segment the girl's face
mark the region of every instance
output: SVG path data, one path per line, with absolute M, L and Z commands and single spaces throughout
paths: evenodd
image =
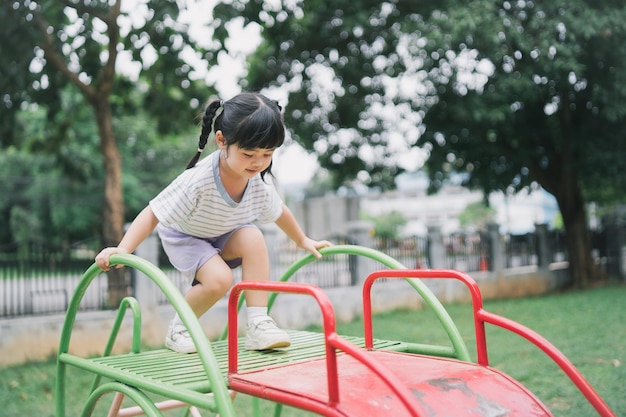
M 227 167 L 233 173 L 242 177 L 247 180 L 267 169 L 272 161 L 274 149 L 265 149 L 261 148 L 251 149 L 244 149 L 234 145 L 227 146 L 219 130 L 216 134 L 216 141 L 222 152 L 222 157 Z

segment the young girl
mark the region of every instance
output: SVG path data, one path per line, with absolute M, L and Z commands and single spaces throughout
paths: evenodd
M 203 116 L 198 150 L 185 171 L 151 201 L 135 219 L 118 246 L 103 249 L 96 257 L 96 264 L 106 272 L 109 268 L 109 256 L 118 253 L 131 253 L 156 228 L 171 264 L 194 282 L 185 297 L 195 314 L 199 317 L 224 296 L 233 284 L 232 268 L 242 265 L 242 280 L 268 281 L 270 273 L 268 252 L 262 233 L 253 223 L 275 222 L 297 245 L 320 258 L 318 249 L 332 245 L 327 241 L 315 241 L 305 235 L 289 209 L 284 205 L 273 186 L 265 181 L 266 174 L 270 174 L 274 150 L 283 144 L 285 134 L 280 105 L 257 93 L 242 93 L 227 101 L 215 100 L 208 105 Z M 247 319 L 246 349 L 262 350 L 290 346 L 290 340 L 287 334 L 277 326 L 267 312 L 268 293 L 245 291 Z M 177 314 L 170 324 L 165 343 L 168 348 L 178 352 L 196 352 L 195 345 Z M 218 149 L 197 163 L 211 133 L 214 133 Z

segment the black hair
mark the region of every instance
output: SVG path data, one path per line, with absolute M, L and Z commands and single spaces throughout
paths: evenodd
M 285 136 L 285 130 L 282 117 L 282 108 L 277 102 L 257 93 L 241 93 L 227 101 L 215 100 L 208 104 L 202 118 L 202 126 L 198 146 L 198 151 L 188 164 L 187 169 L 191 168 L 196 165 L 211 133 L 221 130 L 226 142 L 227 147 L 234 144 L 243 149 L 249 150 L 256 149 L 274 149 L 279 147 L 283 144 Z M 271 175 L 271 162 L 267 169 L 260 173 L 263 179 L 267 172 Z

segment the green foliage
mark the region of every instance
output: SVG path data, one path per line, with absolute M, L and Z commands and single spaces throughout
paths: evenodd
M 383 3 L 366 0 L 355 2 L 341 0 L 330 3 L 318 0 L 283 4 L 274 8 L 266 8 L 259 2 L 236 1 L 231 4 L 220 4 L 215 8 L 216 28 L 226 20 L 243 17 L 246 24 L 254 23 L 263 26 L 263 42 L 249 62 L 248 84 L 253 90 L 271 86 L 280 87 L 290 83 L 289 102 L 285 110 L 285 120 L 295 139 L 306 149 L 316 154 L 321 165 L 331 172 L 334 188 L 348 184 L 358 176 L 362 182 L 387 189 L 393 187 L 393 178 L 404 170 L 397 162 L 397 155 L 388 131 L 397 121 L 385 119 L 381 105 L 393 103 L 393 97 L 387 100 L 383 81 L 400 64 L 393 50 L 399 34 L 396 27 L 408 17 L 401 12 L 419 6 L 414 2 L 403 1 L 392 3 Z M 389 68 L 382 67 L 379 63 L 391 63 Z
M 321 197 L 334 190 L 333 185 L 334 181 L 327 171 L 319 170 L 313 177 L 310 182 L 306 185 L 305 190 L 305 194 L 307 198 Z
M 590 3 L 585 1 L 538 3 L 504 3 L 481 1 L 471 3 L 475 10 L 470 12 L 462 8 L 445 10 L 430 19 L 428 36 L 435 39 L 424 46 L 433 105 L 428 110 L 424 119 L 427 129 L 421 142 L 432 151 L 428 163 L 435 187 L 451 173 L 460 170 L 468 173 L 467 185 L 487 190 L 520 190 L 536 181 L 560 200 L 563 184 L 578 177 L 588 190 L 596 188 L 607 190 L 606 177 L 626 167 L 623 156 L 625 152 L 619 119 L 626 115 L 626 78 L 623 70 L 626 54 L 626 30 L 621 22 L 626 15 L 625 7 L 609 2 Z M 625 187 L 623 175 L 615 179 Z
M 480 202 L 469 203 L 466 207 L 458 216 L 460 224 L 462 228 L 476 228 L 480 230 L 486 230 L 487 224 L 493 222 L 495 218 L 496 212 L 493 208 L 484 203 L 484 201 L 478 201 Z
M 37 102 L 48 105 L 53 109 L 57 108 L 58 99 L 57 88 L 62 89 L 64 84 L 62 80 L 55 77 L 40 68 L 42 60 L 40 49 L 34 48 L 38 41 L 38 34 L 36 30 L 28 30 L 16 9 L 29 6 L 30 2 L 5 1 L 0 7 L 0 54 L 3 58 L 0 62 L 0 89 L 2 96 L 0 103 L 0 150 L 14 145 L 18 147 L 23 139 L 18 124 L 17 116 L 23 104 Z M 42 79 L 49 85 L 46 94 L 41 93 Z
M 154 197 L 178 175 L 184 170 L 187 163 L 197 148 L 196 143 L 197 133 L 193 125 L 188 131 L 178 135 L 162 135 L 156 132 L 156 124 L 149 123 L 150 119 L 146 114 L 145 118 L 130 117 L 124 118 L 120 121 L 120 128 L 128 135 L 121 147 L 123 155 L 123 184 L 126 209 L 125 218 L 128 223 L 146 206 L 150 199 Z
M 472 9 L 450 8 L 428 18 L 430 42 L 425 43 L 424 67 L 430 87 L 429 102 L 424 119 L 425 131 L 420 141 L 431 152 L 427 162 L 432 187 L 436 189 L 452 174 L 459 171 L 467 174 L 466 186 L 490 192 L 498 190 L 511 193 L 539 184 L 557 199 L 566 232 L 573 285 L 580 286 L 601 278 L 591 255 L 584 198 L 623 199 L 626 176 L 620 175 L 626 168 L 624 137 L 620 121 L 626 114 L 626 47 L 625 6 L 608 1 L 590 3 L 584 0 L 541 3 L 483 1 L 472 2 Z
M 0 64 L 3 76 L 0 81 L 3 93 L 1 120 L 8 122 L 7 134 L 0 137 L 0 147 L 9 145 L 20 138 L 13 126 L 15 116 L 23 104 L 38 103 L 51 117 L 62 111 L 60 94 L 76 76 L 87 86 L 82 91 L 108 81 L 109 64 L 102 56 L 120 61 L 119 68 L 128 68 L 135 64 L 140 70 L 136 81 L 129 80 L 126 74 L 116 74 L 111 86 L 103 86 L 102 93 L 111 92 L 110 103 L 118 114 L 136 110 L 138 106 L 151 115 L 158 116 L 155 120 L 160 133 L 179 131 L 186 128 L 207 99 L 214 91 L 194 74 L 194 67 L 184 59 L 184 54 L 191 48 L 200 56 L 214 61 L 213 54 L 190 39 L 187 26 L 177 22 L 180 12 L 178 2 L 171 0 L 149 2 L 131 11 L 133 25 L 125 14 L 118 20 L 123 29 L 116 35 L 114 26 L 109 25 L 108 31 L 103 30 L 103 23 L 110 24 L 110 18 L 117 19 L 115 7 L 105 2 L 89 2 L 85 4 L 69 2 L 44 2 L 29 0 L 24 2 L 12 1 L 3 2 L 0 8 L 0 34 L 3 40 L 0 51 L 5 58 Z M 51 49 L 59 53 L 59 59 L 72 63 L 68 72 L 63 72 L 51 64 L 52 57 L 44 57 L 42 49 L 47 42 L 40 30 L 42 26 L 53 28 L 51 39 Z M 119 44 L 119 54 L 126 52 L 122 58 L 108 56 L 107 44 L 109 40 Z M 129 100 L 141 90 L 141 102 Z M 91 96 L 92 101 L 108 97 Z M 129 0 L 119 0 L 123 8 Z
M 15 243 L 21 245 L 33 242 L 43 243 L 49 248 L 85 239 L 86 232 L 93 230 L 99 215 L 102 197 L 90 195 L 94 187 L 98 188 L 99 178 L 92 178 L 85 182 L 71 180 L 60 171 L 53 157 L 19 151 L 12 149 L 0 155 L 0 194 L 4 196 L 0 201 L 0 222 L 4 225 L 0 229 L 0 245 Z
M 129 2 L 45 2 L 30 0 L 3 2 L 0 8 L 0 52 L 6 58 L 0 61 L 0 86 L 3 93 L 0 105 L 0 149 L 7 153 L 2 182 L 8 197 L 0 210 L 0 243 L 13 242 L 17 239 L 40 239 L 54 246 L 67 239 L 104 234 L 110 240 L 118 235 L 114 225 L 123 223 L 118 213 L 126 213 L 126 220 L 138 212 L 152 196 L 184 168 L 188 156 L 183 156 L 179 148 L 193 127 L 197 113 L 214 90 L 199 79 L 192 65 L 185 61 L 185 54 L 192 50 L 203 58 L 214 60 L 214 55 L 191 40 L 186 25 L 178 23 L 179 2 L 172 0 L 147 2 L 126 13 L 121 12 Z M 4 185 L 10 178 L 18 178 L 26 187 Z M 137 73 L 114 74 L 115 69 L 137 68 Z M 188 144 L 192 155 L 197 135 L 194 131 Z M 129 206 L 120 208 L 122 187 Z M 117 151 L 123 155 L 124 175 L 116 157 Z M 107 149 L 105 159 L 97 157 Z M 18 167 L 22 160 L 33 161 Z M 102 195 L 106 185 L 108 192 Z
M 535 181 L 554 194 L 565 177 L 577 176 L 591 197 L 604 200 L 619 197 L 626 186 L 625 143 L 619 121 L 625 116 L 626 80 L 626 29 L 622 23 L 626 15 L 624 5 L 609 1 L 501 2 L 491 0 L 430 2 L 401 1 L 386 3 L 363 0 L 355 2 L 285 2 L 269 9 L 260 2 L 236 1 L 216 7 L 216 26 L 236 17 L 263 27 L 263 43 L 251 59 L 248 83 L 254 88 L 292 84 L 285 116 L 296 140 L 319 157 L 320 165 L 330 171 L 337 187 L 359 177 L 368 185 L 392 186 L 391 178 L 404 170 L 397 156 L 413 145 L 429 151 L 428 170 L 435 190 L 454 172 L 467 172 L 467 185 L 487 190 L 520 190 Z M 401 134 L 405 143 L 399 146 L 391 136 Z M 616 180 L 606 185 L 607 176 Z
M 578 254 L 570 259 L 575 285 L 598 278 L 591 256 L 585 213 L 585 197 L 603 201 L 622 200 L 626 182 L 626 144 L 621 123 L 626 114 L 626 7 L 621 2 L 584 0 L 540 2 L 503 2 L 494 0 L 427 2 L 400 0 L 395 2 L 345 1 L 284 2 L 273 8 L 263 8 L 261 3 L 238 1 L 219 7 L 220 13 L 232 19 L 236 14 L 263 27 L 263 44 L 251 61 L 249 84 L 256 87 L 288 85 L 289 101 L 285 115 L 295 139 L 306 149 L 317 154 L 321 166 L 329 171 L 337 187 L 357 179 L 369 186 L 391 187 L 391 179 L 413 163 L 409 153 L 415 146 L 428 153 L 426 166 L 430 179 L 430 192 L 436 191 L 452 177 L 463 173 L 464 185 L 486 191 L 518 192 L 538 184 L 556 198 L 567 230 L 569 251 Z
M 400 238 L 401 228 L 406 225 L 407 221 L 404 215 L 396 211 L 391 211 L 391 212 L 376 216 L 364 216 L 365 219 L 374 222 L 374 236 L 378 238 L 395 240 Z
M 16 119 L 22 132 L 19 148 L 12 146 L 0 154 L 0 195 L 5 196 L 0 202 L 0 245 L 15 243 L 22 245 L 31 242 L 41 242 L 52 249 L 99 234 L 101 219 L 103 169 L 101 159 L 94 154 L 97 143 L 97 133 L 89 107 L 85 106 L 84 99 L 69 88 L 61 94 L 61 110 L 51 121 L 41 107 L 28 108 L 19 112 Z M 137 108 L 137 113 L 120 116 L 115 125 L 116 135 L 120 140 L 120 148 L 123 155 L 123 185 L 126 204 L 125 220 L 130 222 L 143 207 L 182 170 L 195 149 L 196 131 L 190 122 L 186 133 L 177 135 L 162 135 L 157 132 L 157 125 L 147 113 Z
M 57 112 L 52 120 L 40 106 L 29 107 L 16 114 L 16 125 L 21 133 L 18 147 L 11 146 L 0 154 L 0 193 L 3 197 L 0 202 L 0 244 L 16 243 L 22 245 L 31 242 L 40 242 L 49 247 L 53 247 L 84 239 L 93 232 L 99 218 L 102 199 L 100 194 L 102 177 L 100 159 L 93 157 L 96 133 L 90 120 L 91 113 L 82 103 L 80 97 L 67 91 L 62 96 L 61 106 L 66 112 Z

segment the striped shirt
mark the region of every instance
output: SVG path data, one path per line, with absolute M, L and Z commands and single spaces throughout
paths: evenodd
M 282 213 L 283 202 L 272 184 L 265 183 L 258 174 L 250 179 L 241 201 L 237 203 L 226 192 L 219 175 L 219 161 L 220 151 L 218 150 L 202 160 L 194 167 L 183 172 L 148 204 L 161 224 L 188 235 L 203 238 L 215 238 L 231 231 L 243 224 L 256 222 L 267 223 L 275 222 Z

